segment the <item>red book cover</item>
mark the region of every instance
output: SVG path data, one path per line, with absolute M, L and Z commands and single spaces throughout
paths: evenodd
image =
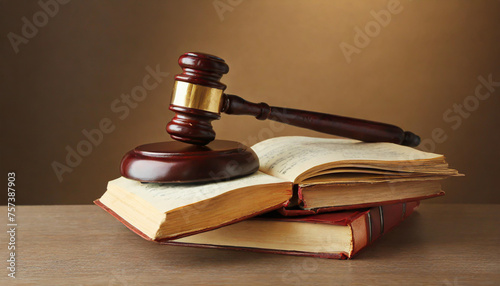
M 324 251 L 318 252 L 296 251 L 238 246 L 219 245 L 206 243 L 191 243 L 175 241 L 166 241 L 161 243 L 172 245 L 189 246 L 207 248 L 218 248 L 260 252 L 284 254 L 302 256 L 309 256 L 334 259 L 344 259 L 351 258 L 361 250 L 372 243 L 381 236 L 399 224 L 413 212 L 419 204 L 418 200 L 413 202 L 403 203 L 373 207 L 369 209 L 353 210 L 320 214 L 310 216 L 292 217 L 263 217 L 253 218 L 250 220 L 280 221 L 289 222 L 299 222 L 317 224 L 345 226 L 350 227 L 352 236 L 351 241 L 352 248 L 350 252 L 334 252 Z M 283 233 L 283 237 L 292 233 Z

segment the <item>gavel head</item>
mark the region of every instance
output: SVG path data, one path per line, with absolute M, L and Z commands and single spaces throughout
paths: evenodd
M 223 59 L 217 57 L 212 55 L 200 53 L 185 53 L 180 57 L 178 62 L 184 72 L 175 76 L 175 82 L 171 102 L 169 109 L 177 113 L 167 125 L 166 129 L 172 138 L 176 140 L 188 143 L 200 145 L 205 145 L 215 139 L 215 133 L 210 121 L 220 119 L 220 113 L 224 103 L 224 91 L 227 86 L 220 82 L 222 75 L 228 73 L 229 68 Z

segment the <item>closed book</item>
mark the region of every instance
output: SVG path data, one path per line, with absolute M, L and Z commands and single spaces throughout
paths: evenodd
M 304 256 L 309 256 L 334 259 L 342 259 L 351 258 L 380 237 L 399 224 L 412 213 L 419 204 L 419 201 L 380 206 L 367 209 L 345 211 L 298 217 L 256 217 L 214 230 L 162 243 L 173 245 L 241 250 Z

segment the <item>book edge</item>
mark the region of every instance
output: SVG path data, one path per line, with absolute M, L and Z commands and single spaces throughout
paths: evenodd
M 297 209 L 286 209 L 286 207 L 283 207 L 276 210 L 279 214 L 286 217 L 297 216 L 313 215 L 331 212 L 336 211 L 340 211 L 356 209 L 365 208 L 370 208 L 378 206 L 382 206 L 400 203 L 405 203 L 424 200 L 446 195 L 444 191 L 441 192 L 431 195 L 411 198 L 399 200 L 393 200 L 381 202 L 377 202 L 361 204 L 353 205 L 340 206 L 320 208 L 307 210 Z
M 173 240 L 208 231 L 220 228 L 221 227 L 236 223 L 243 220 L 265 213 L 271 211 L 281 208 L 286 202 L 286 201 L 279 204 L 262 210 L 233 220 L 227 222 L 214 227 L 207 228 L 200 230 L 189 232 L 174 236 L 160 239 L 155 239 L 148 236 L 124 219 L 122 217 L 102 203 L 98 198 L 94 203 L 110 214 L 114 217 L 129 229 L 141 237 L 149 241 L 159 242 L 159 243 L 167 241 Z
M 400 219 L 396 223 L 385 228 L 387 211 L 384 206 L 372 207 L 365 213 L 361 219 L 363 219 L 366 227 L 365 231 L 358 232 L 357 236 L 354 231 L 352 233 L 352 240 L 353 246 L 349 258 L 353 257 L 361 251 L 377 241 L 383 236 L 394 229 L 409 217 L 420 205 L 420 201 L 410 201 L 412 202 L 405 203 L 386 205 L 388 207 L 398 205 L 402 206 Z M 380 214 L 380 213 L 381 207 L 384 214 Z M 378 215 L 375 215 L 375 211 L 379 211 Z
M 176 246 L 192 247 L 201 248 L 216 249 L 220 249 L 252 252 L 273 254 L 288 255 L 310 257 L 315 257 L 331 259 L 335 259 L 342 260 L 350 258 L 348 254 L 343 252 L 334 253 L 314 252 L 293 251 L 285 250 L 281 250 L 261 248 L 242 247 L 232 246 L 225 246 L 206 244 L 186 243 L 182 242 L 168 241 L 160 242 L 160 244 Z

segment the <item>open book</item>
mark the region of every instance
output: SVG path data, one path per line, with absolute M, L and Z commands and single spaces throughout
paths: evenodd
M 438 180 L 454 175 L 458 175 L 457 171 L 450 169 L 442 155 L 423 152 L 412 148 L 388 143 L 364 143 L 359 141 L 346 139 L 325 139 L 293 136 L 269 139 L 251 147 L 260 158 L 260 171 L 249 176 L 229 181 L 204 184 L 161 184 L 149 183 L 145 184 L 122 177 L 109 182 L 106 193 L 95 203 L 101 206 L 143 237 L 151 240 L 160 241 L 175 239 L 227 225 L 275 209 L 284 207 L 314 212 L 318 209 L 348 208 L 414 200 L 443 194 Z M 292 193 L 292 184 L 296 186 Z
M 295 136 L 274 138 L 263 141 L 251 147 L 259 157 L 261 171 L 269 175 L 295 183 L 294 194 L 286 208 L 280 211 L 286 215 L 301 215 L 355 208 L 376 206 L 376 205 L 418 200 L 444 195 L 439 182 L 446 177 L 460 175 L 457 171 L 449 168 L 443 155 L 424 152 L 409 147 L 388 143 L 366 143 L 350 139 L 327 139 Z
M 291 189 L 293 185 L 289 182 L 258 172 L 254 174 L 234 180 L 205 184 L 171 184 L 143 183 L 122 177 L 109 182 L 106 193 L 95 203 L 102 207 L 116 217 L 135 227 L 138 234 L 147 239 L 154 240 L 172 239 L 208 230 L 225 225 L 278 208 L 284 204 L 292 196 Z

